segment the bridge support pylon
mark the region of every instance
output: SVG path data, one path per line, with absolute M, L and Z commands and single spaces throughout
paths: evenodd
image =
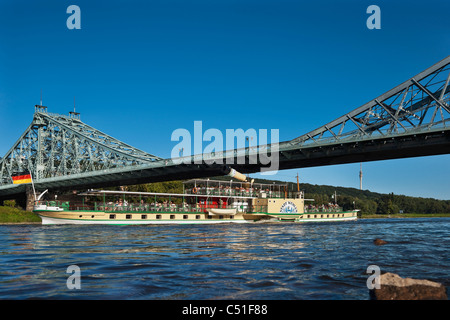
M 18 195 L 13 199 L 16 200 L 16 204 L 23 209 L 27 211 L 33 211 L 34 199 L 34 194 L 33 190 L 31 186 L 26 186 L 26 192 L 19 195 Z

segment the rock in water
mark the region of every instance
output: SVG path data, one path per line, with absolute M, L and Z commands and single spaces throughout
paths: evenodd
M 380 289 L 370 289 L 370 298 L 374 300 L 447 300 L 446 290 L 445 286 L 440 283 L 424 280 L 408 278 L 401 278 L 399 275 L 391 273 L 385 273 L 380 276 Z
M 382 245 L 387 244 L 387 242 L 381 239 L 377 238 L 372 242 L 376 245 Z

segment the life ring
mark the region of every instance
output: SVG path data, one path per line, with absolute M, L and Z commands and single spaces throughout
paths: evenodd
M 198 190 L 197 189 L 195 186 L 192 190 L 193 193 L 196 194 Z

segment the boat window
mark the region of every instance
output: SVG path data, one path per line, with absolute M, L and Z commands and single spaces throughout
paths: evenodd
M 147 215 L 146 214 L 142 214 L 141 217 L 141 219 L 147 219 Z
M 79 215 L 79 218 L 82 218 L 82 215 Z
M 161 215 L 156 215 L 156 219 L 161 219 Z
M 223 219 L 225 217 L 223 215 L 219 215 L 219 219 Z
M 94 218 L 94 215 L 92 215 L 91 218 Z
M 196 219 L 200 219 L 201 218 L 200 215 L 196 215 Z
M 188 219 L 188 215 L 183 215 L 183 219 Z
M 170 219 L 175 219 L 175 215 L 170 215 Z
M 233 217 L 232 215 L 228 218 L 233 219 L 234 219 L 234 215 Z
M 114 214 L 110 214 L 109 217 L 109 219 L 115 219 L 116 217 L 116 215 Z
M 131 217 L 131 214 L 127 214 L 126 217 L 126 219 L 131 219 L 132 215 Z

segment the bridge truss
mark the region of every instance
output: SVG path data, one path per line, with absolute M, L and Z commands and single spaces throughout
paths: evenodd
M 310 132 L 289 141 L 280 143 L 280 169 L 348 163 L 442 154 L 450 154 L 450 56 L 444 59 L 420 73 L 385 93 L 354 110 Z
M 31 172 L 33 178 L 37 181 L 48 178 L 68 176 L 116 168 L 123 168 L 153 162 L 161 159 L 122 142 L 82 122 L 79 113 L 70 112 L 69 116 L 48 113 L 46 107 L 36 105 L 32 123 L 0 161 L 0 185 L 7 185 L 12 183 L 11 175 L 26 171 Z
M 207 177 L 223 174 L 223 164 L 232 163 L 234 168 L 244 173 L 258 172 L 263 166 L 258 156 L 277 149 L 279 165 L 278 169 L 286 169 L 431 155 L 450 154 L 450 56 L 358 108 L 310 132 L 291 140 L 274 145 L 262 145 L 254 147 L 172 159 L 163 159 L 132 147 L 81 122 L 79 114 L 72 112 L 67 116 L 48 113 L 45 107 L 37 106 L 32 123 L 0 161 L 0 197 L 22 193 L 26 190 L 23 185 L 12 185 L 11 175 L 29 169 L 39 189 L 87 188 L 106 186 L 134 184 L 158 181 Z M 248 161 L 256 155 L 258 159 L 257 163 Z
M 434 130 L 438 130 L 450 125 L 450 108 L 449 104 L 450 98 L 450 56 L 389 91 L 358 108 L 323 126 L 288 142 L 290 146 L 302 147 L 310 145 L 337 143 L 355 140 L 361 140 L 415 133 Z

